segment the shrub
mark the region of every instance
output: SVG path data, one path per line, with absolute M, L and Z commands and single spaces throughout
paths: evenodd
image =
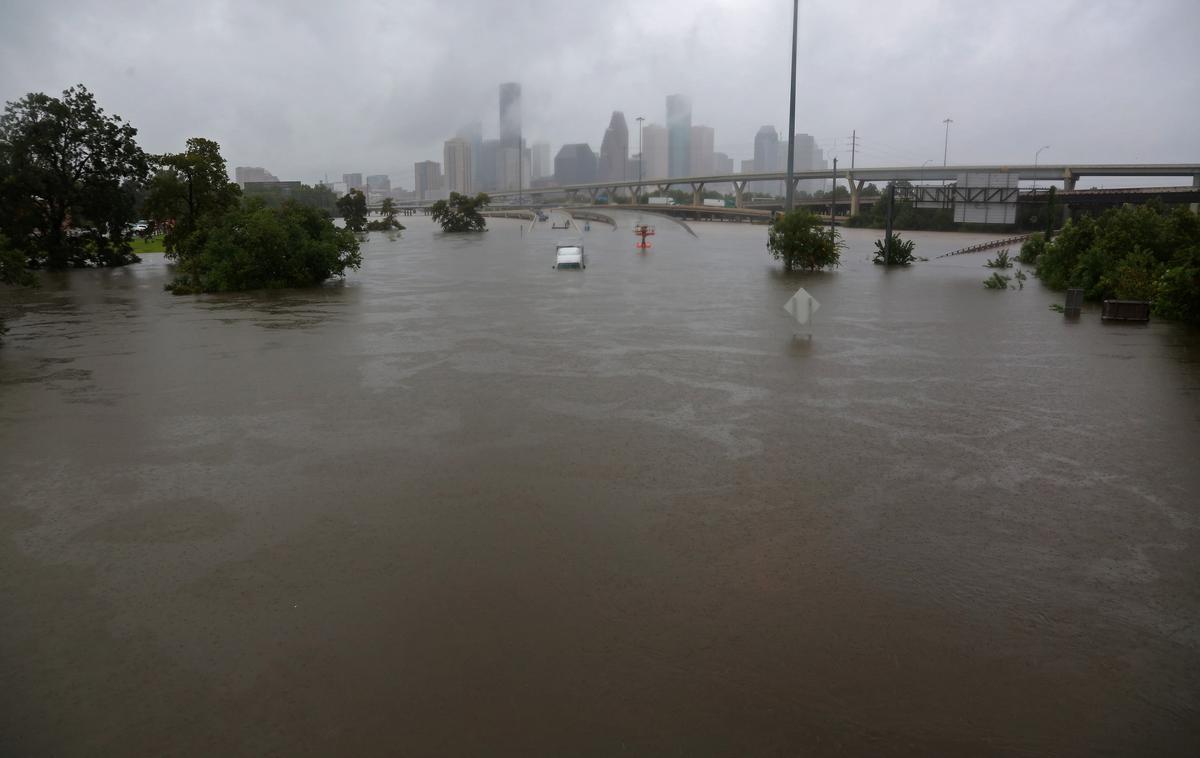
M 874 264 L 889 265 L 910 265 L 916 258 L 914 253 L 915 245 L 913 240 L 902 240 L 899 235 L 893 234 L 890 239 L 880 240 L 875 241 L 876 251 L 873 258 Z
M 1013 265 L 1009 258 L 1009 253 L 1008 248 L 999 252 L 995 259 L 988 260 L 984 265 L 989 268 L 995 268 L 1004 269 L 1012 267 Z
M 1010 278 L 1009 276 L 1000 274 L 999 272 L 993 272 L 991 276 L 983 282 L 984 287 L 988 289 L 1008 289 Z
M 776 217 L 769 229 L 767 246 L 774 258 L 783 261 L 784 270 L 789 272 L 799 268 L 815 270 L 839 265 L 842 243 L 836 239 L 836 232 L 827 234 L 819 217 L 806 210 L 796 209 Z

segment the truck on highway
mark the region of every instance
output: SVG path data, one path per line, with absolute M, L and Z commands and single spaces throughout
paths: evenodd
M 669 197 L 650 197 L 647 202 L 652 205 L 664 205 L 671 206 L 675 205 L 674 199 Z

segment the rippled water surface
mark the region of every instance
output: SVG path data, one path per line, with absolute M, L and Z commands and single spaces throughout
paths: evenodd
M 695 223 L 695 237 L 663 218 L 649 254 L 636 253 L 627 216 L 615 232 L 593 223 L 585 272 L 552 270 L 554 231 L 495 220 L 486 236 L 444 237 L 421 218 L 394 241 L 376 233 L 364 247 L 365 266 L 342 283 L 314 290 L 177 298 L 161 290 L 170 270 L 159 255 L 123 270 L 46 275 L 40 291 L 4 294 L 18 307 L 0 357 L 0 755 L 939 755 L 1196 755 L 1200 746 L 1200 334 L 1170 324 L 1102 325 L 1094 309 L 1073 323 L 1047 308 L 1062 298 L 1031 279 L 1023 291 L 985 292 L 981 253 L 886 272 L 866 261 L 876 232 L 849 230 L 844 266 L 830 273 L 783 276 L 765 252 L 763 227 Z M 802 285 L 822 303 L 811 330 L 794 326 L 780 306 Z M 919 253 L 932 258 L 980 235 L 915 234 Z

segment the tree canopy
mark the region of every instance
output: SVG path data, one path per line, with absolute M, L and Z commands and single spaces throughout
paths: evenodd
M 799 268 L 815 270 L 839 265 L 842 243 L 836 239 L 836 233 L 827 232 L 819 218 L 807 210 L 797 209 L 778 215 L 769 228 L 767 246 L 775 259 L 783 261 L 784 270 L 789 272 Z
M 365 194 L 357 189 L 351 189 L 348 193 L 337 201 L 338 214 L 344 219 L 346 229 L 356 232 L 362 232 L 366 224 L 368 212 Z
M 241 193 L 239 186 L 229 181 L 225 160 L 221 155 L 219 144 L 209 139 L 195 137 L 187 139 L 185 152 L 155 156 L 155 162 L 158 168 L 150 183 L 150 190 L 145 202 L 146 213 L 158 224 L 168 229 L 163 242 L 167 252 L 173 252 L 185 238 L 197 230 L 204 220 L 218 217 L 237 206 Z
M 1021 252 L 1021 260 L 1028 260 L 1036 255 L 1037 273 L 1044 283 L 1055 289 L 1083 288 L 1087 299 L 1132 299 L 1152 301 L 1155 313 L 1162 317 L 1200 324 L 1200 217 L 1181 206 L 1169 211 L 1157 203 L 1111 209 L 1097 217 L 1083 216 L 1069 221 L 1052 241 L 1040 239 Z
M 380 212 L 383 217 L 382 219 L 370 221 L 366 227 L 368 231 L 390 231 L 394 230 L 399 231 L 405 228 L 401 223 L 396 220 L 396 210 L 394 200 L 390 198 L 384 198 L 381 204 Z
M 32 92 L 19 100 L 7 103 L 0 119 L 0 230 L 32 266 L 55 268 L 92 265 L 113 266 L 138 261 L 129 245 L 129 227 L 136 211 L 133 190 L 148 175 L 149 159 L 135 141 L 136 129 L 117 116 L 106 114 L 83 84 L 65 90 L 59 98 Z
M 490 199 L 486 193 L 479 193 L 473 197 L 455 192 L 451 192 L 448 200 L 439 200 L 431 205 L 431 217 L 441 224 L 444 232 L 478 232 L 486 230 L 486 220 L 479 212 L 489 204 Z
M 322 211 L 289 201 L 279 208 L 269 208 L 261 200 L 251 199 L 215 218 L 211 217 L 183 241 L 173 254 L 179 262 L 179 277 L 167 287 L 176 294 L 312 286 L 335 276 L 343 276 L 347 268 L 358 268 L 361 264 L 358 241 L 351 231 L 336 228 Z

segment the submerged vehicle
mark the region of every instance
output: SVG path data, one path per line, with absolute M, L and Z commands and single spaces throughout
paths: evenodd
M 576 244 L 556 245 L 556 260 L 554 268 L 559 269 L 582 269 L 586 268 L 586 260 L 583 246 Z

